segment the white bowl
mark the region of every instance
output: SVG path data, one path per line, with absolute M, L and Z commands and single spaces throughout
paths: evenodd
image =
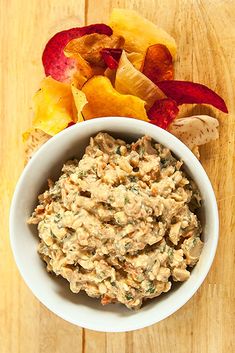
M 186 303 L 192 297 L 204 280 L 211 266 L 216 250 L 218 238 L 218 211 L 215 196 L 210 182 L 201 164 L 187 147 L 175 137 L 166 131 L 149 123 L 128 118 L 109 117 L 90 120 L 73 126 L 63 131 L 48 141 L 33 157 L 25 168 L 19 180 L 13 197 L 10 214 L 10 231 L 11 243 L 16 263 L 23 278 L 36 297 L 50 310 L 65 320 L 82 327 L 99 331 L 114 332 L 128 331 L 142 328 L 158 322 L 172 314 Z M 38 194 L 45 190 L 47 178 L 58 178 L 61 169 L 64 162 L 73 157 L 82 157 L 85 148 L 89 142 L 89 138 L 100 131 L 106 131 L 117 137 L 132 141 L 146 134 L 150 136 L 156 141 L 168 147 L 176 156 L 184 161 L 186 171 L 197 184 L 203 199 L 201 218 L 203 225 L 203 235 L 204 245 L 200 259 L 187 281 L 178 285 L 172 290 L 151 301 L 137 312 L 131 311 L 119 304 L 102 306 L 98 300 L 90 298 L 85 293 L 73 294 L 69 289 L 69 284 L 64 280 L 48 274 L 44 264 L 37 253 L 38 240 L 36 227 L 27 225 L 26 221 L 36 205 Z

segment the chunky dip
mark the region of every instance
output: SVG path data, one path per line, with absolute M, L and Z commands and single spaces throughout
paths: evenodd
M 32 224 L 37 224 L 40 241 L 38 252 L 47 265 L 47 270 L 63 277 L 69 281 L 72 292 L 77 293 L 83 289 L 90 297 L 101 298 L 102 304 L 119 302 L 130 308 L 138 309 L 146 299 L 155 297 L 170 290 L 174 281 L 185 281 L 190 277 L 190 270 L 198 261 L 203 244 L 200 238 L 201 226 L 195 212 L 200 206 L 200 195 L 194 182 L 181 170 L 183 163 L 172 156 L 171 151 L 160 144 L 156 143 L 146 135 L 130 145 L 105 133 L 98 133 L 90 142 L 82 159 L 69 161 L 63 166 L 60 178 L 55 182 L 49 181 L 49 188 L 39 198 L 39 203 L 28 222 Z

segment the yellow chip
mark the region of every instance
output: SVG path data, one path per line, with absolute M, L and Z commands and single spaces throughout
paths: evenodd
M 81 114 L 83 108 L 86 104 L 88 102 L 86 98 L 86 95 L 80 90 L 73 85 L 71 85 L 72 92 L 74 99 L 74 101 L 76 109 L 76 119 L 74 119 L 74 122 L 80 122 L 84 121 L 82 114 L 82 112 Z
M 36 93 L 33 99 L 34 103 L 34 111 L 35 113 L 33 121 L 33 127 L 39 129 L 52 136 L 59 132 L 68 126 L 69 122 L 73 121 L 73 97 L 70 85 L 65 83 L 59 82 L 55 80 L 49 76 L 42 81 L 40 90 Z
M 119 9 L 115 8 L 112 12 L 109 20 L 109 24 L 112 29 L 114 34 L 123 36 L 125 39 L 124 49 L 130 52 L 139 52 L 144 54 L 149 46 L 153 45 L 158 43 L 163 44 L 168 48 L 171 54 L 174 59 L 176 52 L 176 43 L 173 37 L 153 23 L 143 17 L 135 11 L 131 10 L 123 9 Z
M 82 112 L 85 120 L 86 120 L 98 117 L 112 116 L 131 117 L 142 120 L 148 121 L 148 119 L 145 108 L 145 101 L 135 96 L 131 95 L 121 94 L 114 89 L 110 81 L 107 77 L 101 76 L 95 76 L 87 81 L 82 90 L 85 94 L 88 102 L 84 107 Z

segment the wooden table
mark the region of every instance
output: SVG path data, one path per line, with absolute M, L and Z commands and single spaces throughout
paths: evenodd
M 235 31 L 234 27 L 235 1 L 206 0 L 202 1 L 196 0 L 99 0 L 1 0 L 0 14 L 1 58 L 0 82 L 1 86 L 0 151 L 1 164 L 0 177 L 0 307 L 0 353 L 127 353 L 169 353 L 218 353 L 235 351 L 234 339 L 235 289 L 235 266 L 234 262 L 235 252 L 235 148 L 234 84 L 235 80 Z M 156 22 L 174 36 L 178 44 L 178 56 L 176 64 L 176 77 L 201 82 L 213 88 L 226 99 L 230 114 L 226 116 L 218 111 L 200 107 L 194 108 L 193 112 L 210 113 L 220 120 L 220 140 L 201 148 L 202 162 L 213 184 L 217 197 L 220 214 L 220 237 L 218 249 L 211 271 L 200 289 L 188 303 L 172 316 L 157 324 L 148 328 L 129 333 L 97 333 L 74 326 L 53 315 L 34 297 L 21 278 L 14 262 L 10 248 L 8 232 L 8 216 L 11 197 L 17 180 L 23 168 L 23 150 L 21 133 L 28 128 L 32 117 L 32 97 L 38 86 L 43 73 L 40 60 L 43 47 L 49 34 L 66 26 L 66 21 L 61 26 L 61 21 L 68 17 L 78 16 L 80 25 L 107 20 L 109 13 L 114 6 L 133 8 L 138 10 L 148 18 Z

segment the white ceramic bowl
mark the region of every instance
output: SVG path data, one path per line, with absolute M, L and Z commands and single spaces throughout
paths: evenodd
M 99 331 L 128 331 L 145 327 L 158 322 L 172 314 L 186 303 L 192 297 L 204 280 L 211 266 L 216 250 L 218 238 L 218 214 L 215 196 L 210 182 L 201 164 L 187 147 L 171 134 L 153 125 L 142 121 L 126 118 L 111 117 L 95 119 L 75 125 L 61 132 L 43 145 L 30 161 L 24 170 L 17 184 L 12 202 L 10 214 L 10 231 L 11 243 L 16 263 L 23 278 L 36 297 L 50 310 L 65 320 L 82 327 Z M 100 131 L 106 131 L 117 137 L 132 141 L 146 134 L 150 136 L 155 140 L 169 148 L 176 156 L 184 161 L 186 171 L 198 185 L 203 199 L 203 205 L 201 215 L 201 220 L 203 224 L 203 239 L 205 243 L 202 252 L 199 262 L 193 270 L 189 279 L 172 290 L 151 301 L 137 312 L 131 311 L 119 304 L 102 306 L 97 299 L 89 298 L 85 293 L 75 294 L 70 292 L 68 283 L 47 273 L 43 262 L 37 254 L 38 241 L 36 227 L 27 225 L 26 221 L 36 205 L 38 194 L 45 190 L 47 178 L 57 178 L 64 162 L 73 157 L 82 157 L 85 148 L 89 142 L 89 138 Z

